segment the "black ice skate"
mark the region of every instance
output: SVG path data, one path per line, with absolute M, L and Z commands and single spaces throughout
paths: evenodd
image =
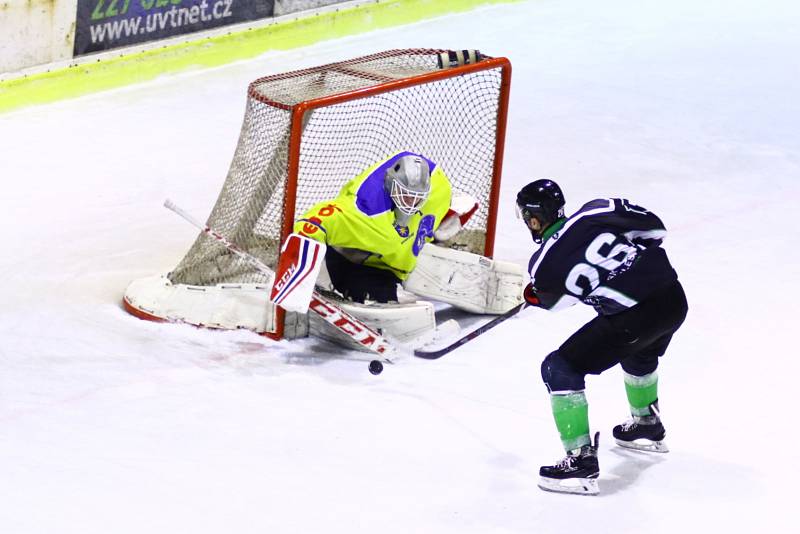
M 597 479 L 599 475 L 599 465 L 597 455 L 597 450 L 599 439 L 599 432 L 595 434 L 594 445 L 590 444 L 569 452 L 567 456 L 557 464 L 553 466 L 541 466 L 540 473 L 539 487 L 544 490 L 556 492 L 589 495 L 596 495 L 599 491 Z
M 618 445 L 626 448 L 650 452 L 667 453 L 669 449 L 664 441 L 665 437 L 665 430 L 663 424 L 660 422 L 657 401 L 650 406 L 651 416 L 634 416 L 623 424 L 615 426 L 613 430 L 613 435 Z

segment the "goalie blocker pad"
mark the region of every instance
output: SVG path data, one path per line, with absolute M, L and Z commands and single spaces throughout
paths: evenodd
M 476 254 L 429 244 L 421 250 L 416 267 L 402 285 L 406 290 L 417 295 L 448 303 L 458 308 L 469 312 L 483 314 L 502 314 L 522 302 L 526 276 L 525 270 L 520 266 L 513 263 L 490 259 Z
M 293 312 L 304 313 L 308 310 L 317 277 L 325 257 L 326 245 L 298 234 L 290 234 L 283 245 L 276 271 L 275 280 L 270 295 L 270 301 L 288 311 Z

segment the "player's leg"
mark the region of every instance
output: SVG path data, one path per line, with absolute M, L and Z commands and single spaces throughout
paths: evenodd
M 665 442 L 666 432 L 660 418 L 660 413 L 658 405 L 658 375 L 656 368 L 658 360 L 658 356 L 650 357 L 631 356 L 622 361 L 624 385 L 630 409 L 631 418 L 625 422 L 613 428 L 613 435 L 617 443 L 621 446 L 634 449 L 655 452 L 668 452 L 668 448 Z
M 384 303 L 397 301 L 397 285 L 400 281 L 391 271 L 380 269 L 349 261 L 339 252 L 330 247 L 326 251 L 326 267 L 333 287 L 347 299 L 362 303 L 368 300 L 376 302 Z
M 618 444 L 624 447 L 655 452 L 669 452 L 665 442 L 666 432 L 660 416 L 658 401 L 658 376 L 657 369 L 660 357 L 664 355 L 674 334 L 684 321 L 688 308 L 682 288 L 677 283 L 655 295 L 641 306 L 640 315 L 637 321 L 651 326 L 649 330 L 642 333 L 644 339 L 637 344 L 637 350 L 624 358 L 621 362 L 626 393 L 630 409 L 631 419 L 614 427 L 613 434 Z M 638 346 L 648 341 L 653 332 L 661 335 L 643 347 Z
M 551 406 L 554 420 L 567 455 L 555 465 L 545 465 L 540 468 L 539 487 L 545 490 L 568 493 L 589 494 L 596 494 L 599 490 L 597 483 L 599 472 L 597 453 L 598 435 L 592 444 L 589 431 L 588 408 L 585 393 L 584 373 L 577 370 L 559 354 L 559 350 L 549 354 L 542 364 L 542 377 L 550 392 Z
M 599 466 L 597 458 L 597 438 L 591 443 L 588 415 L 588 406 L 585 395 L 585 375 L 590 374 L 599 374 L 617 364 L 624 358 L 637 354 L 643 354 L 644 343 L 653 344 L 649 336 L 652 328 L 641 316 L 643 308 L 635 307 L 616 316 L 598 316 L 576 332 L 544 360 L 542 367 L 542 376 L 550 392 L 554 419 L 567 455 L 561 462 L 552 466 L 543 466 L 540 470 L 540 487 L 553 491 L 590 494 L 599 492 L 596 480 L 599 475 Z
M 611 353 L 603 352 L 600 364 L 591 360 L 599 353 L 594 349 L 599 345 L 611 345 L 610 338 L 614 333 L 605 317 L 600 316 L 589 322 L 571 337 L 557 350 L 546 357 L 541 366 L 542 377 L 550 393 L 551 405 L 554 420 L 567 456 L 555 465 L 541 467 L 539 485 L 543 490 L 585 494 L 596 494 L 599 490 L 597 483 L 599 468 L 597 456 L 597 433 L 593 444 L 590 435 L 587 400 L 585 394 L 585 374 L 598 371 L 598 366 L 606 368 L 617 363 Z
M 369 255 L 360 251 L 346 250 L 333 250 L 328 248 L 325 267 L 317 279 L 318 290 L 344 310 L 398 343 L 415 349 L 433 341 L 438 334 L 434 305 L 428 301 L 406 299 L 402 302 L 398 301 L 398 279 L 391 271 L 365 266 L 361 262 Z M 312 334 L 349 348 L 360 348 L 324 322 L 310 316 L 309 329 Z
M 635 403 L 640 404 L 656 393 L 657 381 L 647 375 L 655 371 L 659 357 L 664 353 L 673 333 L 679 328 L 685 318 L 687 307 L 682 287 L 676 282 L 658 293 L 651 299 L 617 315 L 596 317 L 571 336 L 558 350 L 547 357 L 542 366 L 542 376 L 550 391 L 554 417 L 568 456 L 555 466 L 543 466 L 540 472 L 541 478 L 540 485 L 545 489 L 578 493 L 596 493 L 598 489 L 595 480 L 599 474 L 596 443 L 592 446 L 589 433 L 588 408 L 585 397 L 585 375 L 601 373 L 622 361 L 626 361 L 627 373 L 643 379 L 632 385 L 631 391 L 639 395 Z M 647 409 L 657 409 L 657 404 L 650 404 Z
M 669 332 L 644 349 L 622 360 L 623 379 L 631 416 L 628 420 L 614 427 L 612 433 L 618 445 L 628 448 L 653 452 L 669 452 L 665 441 L 666 431 L 661 420 L 658 399 L 658 368 L 659 359 L 665 352 L 673 335 Z
M 460 309 L 479 314 L 502 314 L 522 302 L 522 292 L 526 282 L 527 274 L 522 267 L 514 263 L 495 260 L 471 253 L 430 244 L 423 247 L 419 255 L 417 265 L 409 276 L 403 283 L 405 290 L 420 296 L 448 303 Z

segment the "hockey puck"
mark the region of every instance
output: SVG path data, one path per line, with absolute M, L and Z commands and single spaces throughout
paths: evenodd
M 383 364 L 378 360 L 372 360 L 369 364 L 369 370 L 371 374 L 375 375 L 379 375 L 383 370 Z

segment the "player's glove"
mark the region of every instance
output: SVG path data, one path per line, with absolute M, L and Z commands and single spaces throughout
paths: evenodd
M 534 288 L 531 283 L 528 283 L 524 289 L 523 294 L 524 299 L 529 304 L 534 306 L 538 306 L 541 304 L 540 300 L 537 295 Z

